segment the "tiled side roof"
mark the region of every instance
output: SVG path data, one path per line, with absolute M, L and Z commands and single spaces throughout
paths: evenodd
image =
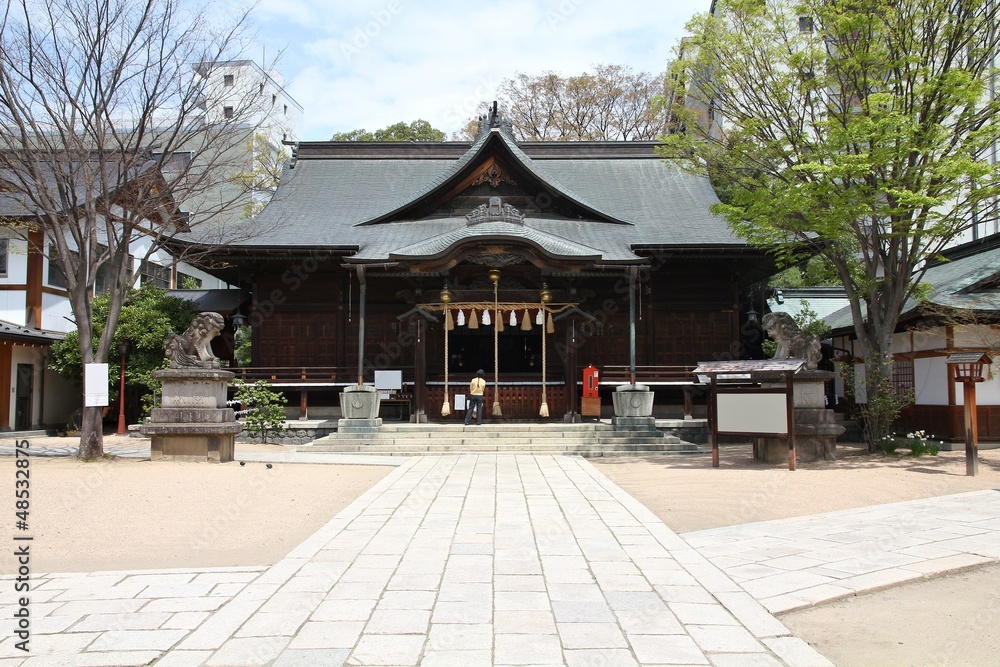
M 1000 247 L 988 247 L 979 252 L 958 257 L 954 260 L 937 264 L 927 269 L 922 282 L 930 288 L 929 302 L 949 308 L 1000 312 L 1000 288 L 991 284 L 990 278 L 1000 277 Z M 850 307 L 846 307 L 825 318 L 826 323 L 836 331 L 853 327 Z M 919 303 L 916 299 L 910 299 L 903 305 L 902 320 L 916 313 Z M 983 285 L 983 289 L 977 289 L 978 285 Z

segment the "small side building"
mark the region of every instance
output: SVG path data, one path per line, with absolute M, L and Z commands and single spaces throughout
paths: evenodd
M 963 396 L 946 361 L 949 355 L 959 352 L 983 352 L 998 360 L 1000 348 L 1000 235 L 992 236 L 945 250 L 928 268 L 923 281 L 928 289 L 926 301 L 911 300 L 906 303 L 893 339 L 893 383 L 901 391 L 913 395 L 913 402 L 904 408 L 896 428 L 898 434 L 922 430 L 959 448 L 965 440 Z M 1000 363 L 994 362 L 986 381 L 977 386 L 979 439 L 1000 446 Z M 841 364 L 854 362 L 860 377 L 863 371 L 849 309 L 844 308 L 826 319 L 833 329 L 833 340 Z M 844 396 L 843 380 L 838 378 L 836 392 L 841 401 Z

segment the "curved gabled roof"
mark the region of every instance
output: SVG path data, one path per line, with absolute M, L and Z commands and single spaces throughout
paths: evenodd
M 364 221 L 358 222 L 356 226 L 370 225 L 388 221 L 412 218 L 414 213 L 421 205 L 447 193 L 450 188 L 458 184 L 476 166 L 485 160 L 497 148 L 518 167 L 539 183 L 545 190 L 570 202 L 602 221 L 619 224 L 632 224 L 601 209 L 567 187 L 527 156 L 501 128 L 495 127 L 483 133 L 464 155 L 428 182 L 408 199 L 391 210 Z
M 505 222 L 490 222 L 471 226 L 462 226 L 420 242 L 388 252 L 391 259 L 412 259 L 420 257 L 434 257 L 443 255 L 453 247 L 469 241 L 481 242 L 502 241 L 530 244 L 551 256 L 596 261 L 601 259 L 602 254 L 600 250 L 551 234 L 522 225 Z

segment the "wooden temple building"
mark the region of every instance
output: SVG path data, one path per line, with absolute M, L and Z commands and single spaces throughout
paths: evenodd
M 250 295 L 243 310 L 252 328 L 253 366 L 240 371 L 247 379 L 265 378 L 284 390 L 303 418 L 338 404 L 337 395 L 345 385 L 374 381 L 374 370 L 401 370 L 403 386 L 393 397 L 415 421 L 460 420 L 461 412 L 442 417 L 442 404 L 463 392 L 479 368 L 488 380 L 486 406 L 499 402 L 504 420 L 539 420 L 543 401 L 553 421 L 579 416 L 582 370 L 591 365 L 600 370 L 606 413 L 614 384 L 628 381 L 631 365 L 637 379 L 656 390 L 654 415 L 680 416 L 686 389 L 696 381 L 689 373 L 698 361 L 740 358 L 761 335 L 747 320 L 754 284 L 774 270 L 770 259 L 735 236 L 709 206 L 719 201 L 707 178 L 685 172 L 657 154 L 654 142 L 516 142 L 504 120 L 495 112 L 481 119 L 477 141 L 424 143 L 298 142 L 273 198 L 255 221 L 265 232 L 212 251 L 217 271 Z

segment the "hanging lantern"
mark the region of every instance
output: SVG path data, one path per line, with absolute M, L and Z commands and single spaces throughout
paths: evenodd
M 550 312 L 547 317 L 546 333 L 553 334 L 555 331 L 553 318 Z
M 544 310 L 539 307 L 535 320 L 535 324 L 540 325 L 544 324 Z
M 476 309 L 471 309 L 470 314 L 468 325 L 470 329 L 479 329 L 479 323 Z
M 529 315 L 529 310 L 525 309 L 521 324 L 521 329 L 524 331 L 530 331 L 532 327 Z
M 444 327 L 446 331 L 450 331 L 454 329 L 454 322 L 451 313 L 450 309 L 445 309 L 445 322 Z
M 512 310 L 510 313 L 510 317 L 509 322 L 510 326 L 517 326 L 517 323 L 516 312 Z
M 492 324 L 489 310 L 485 309 L 482 317 L 481 322 L 484 326 L 488 326 Z
M 464 315 L 464 311 L 460 309 L 458 313 L 456 324 L 459 326 L 463 326 L 467 323 Z

